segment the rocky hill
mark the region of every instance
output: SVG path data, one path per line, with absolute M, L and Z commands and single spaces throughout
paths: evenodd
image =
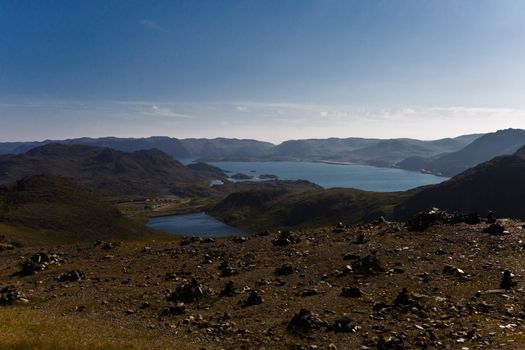
M 45 244 L 88 241 L 108 239 L 133 239 L 151 236 L 153 231 L 145 227 L 142 223 L 123 217 L 119 211 L 92 192 L 62 177 L 37 175 L 24 178 L 14 183 L 0 187 L 0 232 L 5 240 L 26 244 Z
M 209 210 L 211 214 L 227 223 L 253 232 L 280 227 L 318 227 L 337 220 L 342 220 L 348 223 L 355 223 L 370 222 L 382 216 L 392 217 L 392 208 L 403 200 L 405 193 L 378 193 L 352 189 L 334 189 L 308 188 L 308 190 L 296 191 L 266 188 L 254 188 L 244 191 L 240 189 L 228 195 Z
M 429 186 L 425 188 L 413 190 L 408 199 L 395 208 L 395 217 L 403 219 L 409 217 L 424 208 L 437 207 L 451 211 L 468 212 L 476 212 L 484 214 L 491 210 L 497 215 L 504 217 L 525 218 L 525 208 L 522 204 L 525 193 L 525 147 L 513 155 L 500 156 L 469 169 L 447 181 L 437 185 Z
M 210 178 L 210 173 L 197 170 L 186 167 L 165 153 L 155 149 L 138 151 L 130 153 L 107 148 L 78 145 L 51 144 L 35 148 L 23 154 L 0 156 L 0 183 L 15 181 L 25 176 L 37 174 L 59 175 L 73 180 L 105 195 L 150 195 L 170 193 L 176 188 L 194 185 L 208 185 Z

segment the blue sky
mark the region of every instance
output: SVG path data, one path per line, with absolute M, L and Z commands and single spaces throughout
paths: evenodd
M 0 4 L 0 141 L 33 140 L 87 136 L 136 136 L 165 135 L 177 137 L 235 137 L 263 139 L 278 142 L 285 139 L 335 136 L 408 137 L 431 139 L 475 132 L 485 132 L 507 127 L 525 128 L 525 0 L 398 0 L 346 0 L 172 1 L 92 0 L 18 1 L 2 0 Z

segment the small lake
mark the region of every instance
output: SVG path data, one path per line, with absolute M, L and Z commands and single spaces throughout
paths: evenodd
M 184 214 L 150 218 L 147 225 L 151 227 L 165 232 L 187 236 L 198 237 L 210 237 L 231 236 L 244 235 L 243 231 L 228 225 L 204 213 L 194 213 L 190 214 Z
M 229 176 L 240 173 L 255 177 L 266 174 L 276 175 L 280 180 L 296 180 L 301 179 L 310 181 L 326 188 L 354 188 L 371 191 L 388 192 L 407 190 L 416 187 L 443 182 L 449 178 L 398 169 L 377 167 L 353 164 L 335 164 L 316 162 L 297 162 L 279 161 L 257 162 L 212 162 L 208 163 L 226 171 Z

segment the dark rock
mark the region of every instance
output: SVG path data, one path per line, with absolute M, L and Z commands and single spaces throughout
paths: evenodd
M 300 294 L 301 297 L 305 297 L 318 295 L 320 293 L 315 289 L 304 289 Z
M 290 231 L 282 231 L 284 232 L 279 231 L 279 235 L 277 239 L 273 240 L 273 244 L 277 246 L 283 246 L 291 244 L 298 243 L 299 239 L 296 234 Z
M 484 302 L 479 302 L 481 303 L 476 304 L 475 308 L 476 310 L 477 311 L 481 313 L 491 313 L 492 311 L 492 306 L 491 306 Z
M 186 310 L 185 309 L 184 303 L 178 303 L 177 306 L 171 307 L 173 306 L 171 306 L 167 308 L 162 311 L 161 315 L 166 316 L 172 316 L 181 315 L 185 314 Z
M 389 305 L 383 302 L 377 302 L 379 303 L 375 303 L 372 308 L 373 310 L 373 311 L 377 312 L 381 311 L 390 307 Z
M 228 277 L 239 274 L 237 273 L 239 272 L 232 267 L 231 267 L 228 262 L 224 261 L 219 265 L 219 269 L 221 272 L 221 276 L 224 277 Z
M 492 235 L 496 235 L 496 236 L 508 234 L 509 232 L 505 230 L 505 227 L 499 223 L 494 223 L 492 224 L 484 229 L 483 228 L 483 233 L 487 233 Z
M 83 271 L 75 269 L 71 271 L 60 274 L 57 278 L 58 281 L 63 282 L 73 282 L 78 281 L 85 278 L 85 275 Z
M 232 297 L 236 295 L 237 294 L 235 286 L 233 281 L 230 280 L 222 290 L 221 289 L 220 296 L 223 297 Z
M 322 328 L 322 327 L 326 326 L 326 322 L 322 320 L 314 313 L 306 309 L 301 309 L 289 322 L 286 329 L 290 332 L 306 332 Z
M 196 279 L 192 279 L 191 282 L 183 284 L 177 287 L 175 291 L 169 294 L 168 300 L 174 301 L 191 302 L 210 296 L 212 292 L 208 286 L 204 284 L 199 284 Z
M 487 215 L 487 216 L 486 220 L 487 224 L 491 224 L 496 223 L 496 219 L 497 220 L 492 211 L 489 211 Z
M 402 350 L 407 349 L 405 346 L 404 341 L 400 338 L 396 336 L 392 336 L 388 337 L 381 336 L 377 344 L 377 349 L 380 350 Z
M 382 216 L 379 217 L 379 218 L 374 221 L 373 220 L 373 225 L 375 225 L 388 224 L 389 222 Z
M 343 257 L 344 260 L 355 260 L 360 258 L 360 256 L 352 253 L 346 253 Z
M 364 234 L 362 233 L 357 236 L 355 241 L 353 242 L 356 244 L 362 244 L 366 243 L 366 238 Z
M 274 274 L 278 276 L 289 275 L 293 274 L 294 272 L 294 267 L 288 264 L 284 264 L 279 267 L 275 269 Z
M 7 286 L 1 289 L 0 292 L 0 304 L 1 306 L 12 305 L 20 301 L 22 301 L 26 302 L 27 300 L 23 294 L 19 291 L 18 292 L 17 288 L 11 285 L 12 286 Z
M 263 298 L 255 291 L 251 291 L 246 301 L 244 302 L 243 306 L 247 307 L 249 306 L 258 305 L 263 303 Z
M 343 287 L 341 292 L 340 295 L 341 296 L 345 297 L 358 298 L 363 296 L 363 293 L 361 289 L 355 286 L 351 286 L 349 287 Z
M 505 270 L 504 270 L 500 284 L 500 288 L 503 289 L 511 289 L 511 288 L 516 286 L 517 284 L 517 282 L 513 281 L 514 274 L 509 270 L 507 269 Z
M 100 241 L 96 241 L 94 245 L 97 246 L 99 246 L 101 249 L 108 250 L 114 249 L 115 247 L 119 245 L 119 244 L 112 242 Z
M 368 276 L 369 275 L 373 275 L 379 273 L 385 272 L 385 270 L 382 266 L 378 259 L 375 255 L 370 255 L 360 258 L 352 263 L 352 268 L 355 274 Z
M 342 317 L 340 318 L 335 320 L 333 324 L 329 325 L 326 330 L 327 331 L 332 331 L 336 333 L 353 333 L 357 331 L 357 327 L 355 326 L 351 326 L 351 324 L 352 320 L 348 317 Z
M 447 274 L 452 275 L 458 277 L 463 277 L 465 274 L 463 270 L 454 266 L 450 265 L 445 265 L 442 272 L 443 274 Z
M 232 241 L 236 243 L 243 243 L 247 241 L 249 239 L 246 237 L 241 236 L 237 236 L 233 238 Z
M 211 264 L 213 263 L 213 259 L 212 258 L 209 254 L 205 254 L 202 261 L 203 264 Z
M 32 257 L 25 261 L 21 265 L 21 270 L 18 275 L 24 276 L 31 275 L 37 272 L 43 271 L 47 269 L 50 265 L 55 264 L 59 265 L 65 261 L 58 255 L 56 254 L 36 253 Z
M 423 231 L 432 225 L 438 224 L 449 223 L 451 220 L 451 215 L 437 208 L 432 208 L 419 213 L 412 219 L 407 222 L 407 229 L 414 231 Z
M 419 310 L 423 310 L 425 307 L 410 294 L 406 288 L 403 288 L 401 292 L 399 293 L 394 301 L 394 306 L 399 309 L 406 312 L 413 308 L 415 308 Z
M 179 278 L 176 273 L 171 272 L 167 272 L 166 274 L 165 272 L 164 280 L 169 281 L 177 281 Z

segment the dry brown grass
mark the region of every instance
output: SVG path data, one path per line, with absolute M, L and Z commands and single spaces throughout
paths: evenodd
M 119 327 L 99 321 L 94 321 L 73 316 L 61 316 L 30 307 L 15 306 L 11 307 L 0 308 L 0 349 L 10 349 L 25 350 L 34 349 L 53 350 L 72 349 L 76 350 L 91 349 L 167 349 L 172 348 L 169 339 L 148 332 Z M 176 349 L 184 349 L 179 346 Z M 192 349 L 189 345 L 186 349 Z

